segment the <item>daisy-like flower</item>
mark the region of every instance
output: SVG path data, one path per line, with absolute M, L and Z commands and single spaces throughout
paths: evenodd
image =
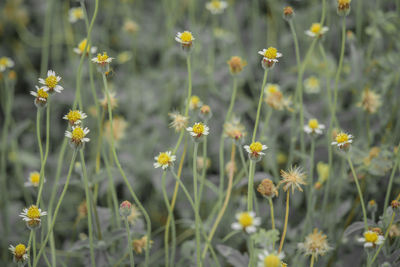
M 206 3 L 206 9 L 210 11 L 211 13 L 211 14 L 215 15 L 223 13 L 224 10 L 228 7 L 228 3 L 224 1 L 215 0 L 209 1 L 211 2 Z
M 384 241 L 385 240 L 384 236 L 374 231 L 373 231 L 370 230 L 363 233 L 363 237 L 358 238 L 358 241 L 364 243 L 364 248 L 374 248 L 378 245 L 381 245 Z
M 133 240 L 132 245 L 134 251 L 138 254 L 142 254 L 146 249 L 148 241 L 147 236 L 143 236 L 142 238 Z M 154 241 L 150 240 L 149 246 L 150 248 L 153 243 L 153 242 Z
M 323 26 L 319 23 L 313 23 L 310 28 L 309 30 L 305 31 L 306 35 L 310 36 L 311 37 L 320 37 L 324 34 L 329 30 L 329 28 L 325 26 Z
M 95 53 L 97 51 L 97 47 L 92 46 L 92 47 L 88 44 L 87 43 L 87 39 L 85 38 L 77 45 L 79 46 L 73 49 L 73 50 L 76 54 L 81 55 L 83 54 L 86 46 L 86 54 L 88 54 L 90 50 L 90 53 Z
M 110 102 L 111 106 L 111 110 L 112 110 L 118 106 L 118 99 L 116 97 L 116 93 L 111 91 L 110 93 L 109 91 L 109 100 L 105 94 L 104 96 L 100 101 L 101 106 L 106 110 L 108 110 L 108 102 Z
M 253 142 L 249 145 L 245 145 L 244 148 L 248 153 L 249 158 L 254 161 L 258 161 L 261 160 L 262 156 L 266 154 L 263 152 L 262 151 L 266 150 L 268 147 L 259 142 Z
M 353 136 L 349 134 L 342 132 L 341 132 L 337 134 L 335 138 L 335 141 L 330 144 L 335 145 L 336 145 L 341 149 L 348 149 L 353 140 L 352 141 Z
M 91 140 L 85 136 L 90 132 L 88 128 L 82 128 L 82 127 L 78 125 L 79 126 L 72 126 L 72 131 L 66 131 L 65 134 L 66 137 L 71 139 L 70 141 L 70 145 L 74 148 L 78 149 L 83 147 L 85 142 L 89 142 Z
M 306 178 L 306 174 L 304 173 L 300 167 L 289 167 L 291 168 L 287 171 L 281 170 L 281 172 L 282 180 L 279 182 L 278 187 L 282 185 L 283 185 L 283 189 L 285 192 L 291 188 L 292 189 L 292 193 L 293 195 L 295 189 L 297 189 L 301 192 L 303 192 L 303 190 L 300 185 L 304 185 L 308 184 L 303 180 Z
M 370 114 L 376 113 L 376 112 L 381 105 L 382 105 L 381 96 L 373 91 L 369 90 L 369 88 L 365 88 L 361 95 L 361 101 L 356 105 L 364 110 Z
M 171 124 L 170 122 L 170 127 L 175 129 L 176 132 L 178 132 L 184 129 L 186 129 L 188 122 L 189 118 L 180 114 L 179 112 L 173 112 L 168 114 L 172 120 Z
M 40 87 L 36 86 L 36 92 L 34 91 L 30 91 L 31 95 L 35 96 L 34 104 L 35 104 L 37 108 L 41 108 L 46 106 L 47 104 L 48 99 L 49 95 L 44 88 L 45 87 L 38 88 Z
M 243 58 L 237 56 L 233 56 L 227 63 L 229 65 L 230 73 L 234 75 L 240 73 L 247 64 L 247 62 L 242 59 Z
M 307 134 L 314 135 L 320 135 L 322 134 L 322 130 L 325 129 L 325 125 L 319 123 L 317 119 L 310 119 L 308 122 L 308 124 L 304 126 L 304 130 Z
M 271 253 L 267 250 L 262 251 L 258 256 L 259 260 L 257 267 L 283 267 L 287 265 L 282 261 L 284 257 L 285 256 L 283 252 L 278 253 L 278 252 L 274 251 L 276 252 Z
M 42 87 L 45 91 L 51 93 L 49 94 L 56 92 L 60 94 L 63 89 L 63 87 L 58 84 L 60 82 L 61 78 L 60 76 L 57 76 L 55 72 L 51 70 L 49 70 L 48 69 L 47 76 L 45 79 L 41 78 L 39 78 L 39 83 L 43 85 L 43 87 Z
M 193 45 L 193 42 L 195 39 L 192 34 L 192 33 L 188 31 L 183 31 L 185 32 L 178 32 L 175 38 L 175 40 L 181 44 L 183 50 L 189 53 Z
M 304 255 L 314 256 L 317 260 L 318 256 L 322 256 L 326 253 L 331 249 L 327 241 L 327 236 L 325 235 L 316 228 L 315 228 L 311 234 L 307 235 L 304 242 L 298 244 L 298 248 L 303 252 L 306 254 Z
M 274 84 L 268 83 L 264 89 L 265 94 L 265 98 L 264 101 L 271 107 L 277 110 L 282 110 L 285 108 L 290 109 L 289 107 L 291 102 L 289 98 L 285 98 L 282 93 L 278 84 Z
M 78 125 L 82 123 L 80 122 L 88 116 L 84 113 L 78 110 L 71 110 L 65 115 L 64 115 L 63 119 L 68 120 L 71 126 L 72 125 Z
M 12 68 L 14 66 L 14 62 L 11 58 L 5 57 L 1 57 L 0 60 L 0 72 L 4 72 L 7 68 Z
M 350 12 L 350 8 L 351 10 L 350 4 L 351 0 L 337 0 L 337 12 L 339 16 L 347 16 Z
M 295 13 L 294 12 L 293 8 L 290 6 L 286 6 L 283 10 L 283 18 L 288 21 L 290 21 L 293 17 Z
M 200 122 L 198 123 L 196 123 L 191 127 L 186 128 L 187 132 L 188 131 L 195 141 L 200 141 L 203 136 L 207 136 L 209 133 L 209 127 L 206 125 Z
M 14 262 L 22 265 L 22 267 L 25 263 L 25 262 L 29 257 L 28 253 L 29 249 L 29 247 L 27 247 L 23 244 L 19 244 L 14 247 L 15 246 L 11 245 L 9 246 L 9 250 L 12 252 L 13 256 L 13 260 Z
M 153 164 L 154 168 L 157 168 L 162 167 L 163 170 L 165 170 L 168 168 L 173 166 L 175 159 L 176 161 L 176 157 L 174 154 L 173 156 L 171 151 L 167 151 L 165 152 L 160 152 L 159 155 L 154 158 L 156 162 Z
M 304 80 L 304 84 L 305 92 L 310 94 L 315 93 L 319 93 L 320 91 L 320 83 L 319 79 L 315 76 L 311 76 Z
M 198 96 L 194 95 L 192 96 L 191 96 L 189 104 L 189 108 L 190 110 L 194 110 L 200 108 L 203 104 Z
M 256 227 L 260 225 L 262 220 L 258 217 L 254 217 L 256 216 L 255 212 L 243 212 L 236 214 L 236 216 L 237 222 L 235 222 L 231 225 L 232 229 L 237 230 L 242 230 L 247 233 L 250 234 L 256 232 Z
M 32 172 L 29 174 L 28 181 L 23 184 L 27 187 L 33 186 L 34 187 L 38 187 L 40 183 L 40 173 L 38 172 Z M 45 180 L 43 176 L 44 182 L 46 182 L 46 178 Z
M 206 105 L 202 105 L 199 111 L 199 116 L 202 120 L 207 121 L 212 117 L 212 112 L 210 106 Z
M 43 211 L 35 205 L 32 205 L 28 208 L 24 208 L 22 213 L 20 215 L 26 223 L 27 227 L 32 230 L 34 230 L 40 227 L 41 223 L 41 217 L 47 215 L 47 212 Z
M 97 63 L 98 65 L 103 67 L 107 65 L 107 67 L 109 63 L 111 63 L 114 58 L 108 56 L 106 52 L 103 52 L 103 54 L 99 53 L 98 53 L 96 57 L 92 58 L 92 62 Z
M 76 8 L 71 8 L 69 11 L 69 21 L 70 23 L 74 23 L 78 21 L 78 20 L 82 20 L 84 19 L 84 15 L 83 10 L 81 7 L 74 7 Z
M 278 196 L 278 191 L 272 180 L 268 179 L 265 179 L 258 185 L 257 190 L 258 192 L 265 197 L 270 198 L 275 197 L 273 196 Z
M 257 53 L 263 56 L 262 63 L 261 61 L 263 69 L 272 68 L 275 64 L 275 63 L 279 62 L 278 58 L 282 57 L 282 54 L 278 52 L 278 50 L 277 49 L 273 47 L 269 47 L 268 49 L 263 49 Z

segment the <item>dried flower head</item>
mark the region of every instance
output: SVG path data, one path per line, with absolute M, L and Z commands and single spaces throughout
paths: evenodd
M 225 171 L 229 176 L 231 173 L 231 171 L 234 175 L 237 171 L 237 167 L 236 162 L 235 162 L 230 161 L 226 163 L 225 167 Z
M 26 223 L 27 227 L 32 230 L 35 230 L 40 227 L 41 223 L 41 217 L 47 215 L 47 213 L 43 211 L 35 205 L 32 205 L 28 208 L 24 208 L 20 215 Z
M 240 73 L 247 64 L 248 63 L 241 58 L 242 57 L 237 56 L 233 56 L 227 63 L 229 66 L 230 71 L 232 75 Z
M 278 196 L 278 191 L 272 180 L 268 179 L 264 179 L 258 186 L 257 189 L 257 191 L 265 197 L 271 197 Z
M 138 254 L 142 254 L 145 249 L 146 249 L 148 241 L 147 236 L 143 236 L 142 238 L 133 240 L 132 245 L 134 251 Z M 153 243 L 153 241 L 151 240 L 149 245 L 151 248 L 151 246 Z
M 358 238 L 358 241 L 364 243 L 364 247 L 367 248 L 374 248 L 378 245 L 381 245 L 384 241 L 385 240 L 384 236 L 374 231 L 369 230 L 369 231 L 364 232 L 363 237 Z
M 104 124 L 104 134 L 106 139 L 110 144 L 111 142 L 111 132 L 113 135 L 114 141 L 118 142 L 117 143 L 125 137 L 126 129 L 128 125 L 128 124 L 124 118 L 118 116 L 114 118 L 113 119 L 112 130 L 111 128 L 111 124 L 109 120 L 107 120 Z
M 224 124 L 224 131 L 225 135 L 232 139 L 240 145 L 243 140 L 243 139 L 246 135 L 245 129 L 244 125 L 240 123 L 240 119 L 235 117 L 233 117 L 230 121 Z
M 170 127 L 175 129 L 176 132 L 178 132 L 186 128 L 188 123 L 189 118 L 180 114 L 179 112 L 173 112 L 168 114 L 172 120 L 171 124 L 170 122 Z
M 263 58 L 261 62 L 264 69 L 272 68 L 275 64 L 279 62 L 278 58 L 282 57 L 282 54 L 278 52 L 278 50 L 277 49 L 273 47 L 269 47 L 268 49 L 263 49 L 257 53 L 263 56 Z
M 337 12 L 339 16 L 347 16 L 350 12 L 350 8 L 351 10 L 350 4 L 351 0 L 337 0 Z
M 206 105 L 202 105 L 199 111 L 199 117 L 205 121 L 208 121 L 212 116 L 212 112 L 210 106 Z
M 226 1 L 212 0 L 210 2 L 206 3 L 206 9 L 210 11 L 211 13 L 211 14 L 215 15 L 223 13 L 224 10 L 228 7 L 228 3 Z
M 141 215 L 139 210 L 138 209 L 133 203 L 131 206 L 131 212 L 129 216 L 127 218 L 128 222 L 133 225 L 134 225 Z
M 391 206 L 393 210 L 398 210 L 400 207 L 400 201 L 396 200 L 394 200 L 391 202 Z
M 263 151 L 267 149 L 268 147 L 259 142 L 253 142 L 249 145 L 245 145 L 244 148 L 248 153 L 249 158 L 254 161 L 258 161 L 261 160 L 262 156 L 266 155 L 265 154 Z
M 261 220 L 259 217 L 255 217 L 256 214 L 253 212 L 243 212 L 236 214 L 236 216 L 237 222 L 236 222 L 231 225 L 232 229 L 237 230 L 242 230 L 247 233 L 250 234 L 256 232 L 256 227 L 260 225 L 261 224 Z
M 204 169 L 202 168 L 206 168 L 206 170 L 210 168 L 211 164 L 211 159 L 209 158 L 204 158 L 200 156 L 198 156 L 197 159 L 197 170 L 200 171 Z
M 361 100 L 357 105 L 357 106 L 362 108 L 362 109 L 370 114 L 373 114 L 377 112 L 378 108 L 382 105 L 381 96 L 378 94 L 370 90 L 368 89 L 370 88 L 365 88 L 361 95 Z
M 392 225 L 389 230 L 389 234 L 390 238 L 399 237 L 400 235 L 400 230 L 396 224 L 392 224 Z
M 29 257 L 28 253 L 29 249 L 29 247 L 27 247 L 23 244 L 19 244 L 16 246 L 10 245 L 9 248 L 13 255 L 13 260 L 14 262 L 22 265 L 23 266 L 28 259 Z
M 282 252 L 279 253 L 275 251 L 273 252 L 269 252 L 268 250 L 264 250 L 258 255 L 259 261 L 257 267 L 284 267 L 287 265 L 282 261 L 286 255 Z
M 77 125 L 81 124 L 82 120 L 86 118 L 87 116 L 86 114 L 78 110 L 70 110 L 63 118 L 63 119 L 68 120 L 71 126 L 76 125 Z
M 277 110 L 282 110 L 285 108 L 289 109 L 290 101 L 290 99 L 284 97 L 282 93 L 278 84 L 274 84 L 268 83 L 264 89 L 265 93 L 265 102 L 271 107 Z
M 55 72 L 51 70 L 48 70 L 47 75 L 47 76 L 45 79 L 41 78 L 39 78 L 39 83 L 43 85 L 43 89 L 50 94 L 55 93 L 53 92 L 61 93 L 61 92 L 63 89 L 63 87 L 59 85 L 61 78 L 60 76 L 57 76 Z
M 308 184 L 303 180 L 306 178 L 306 174 L 304 173 L 300 167 L 297 167 L 293 168 L 292 165 L 288 171 L 281 170 L 281 174 L 282 178 L 278 185 L 279 188 L 282 184 L 283 185 L 283 189 L 285 192 L 291 188 L 292 189 L 292 193 L 294 193 L 294 190 L 297 189 L 301 192 L 303 192 L 303 190 L 300 185 L 304 185 Z
M 140 27 L 139 26 L 135 21 L 131 20 L 126 20 L 124 23 L 123 28 L 125 32 L 132 34 L 134 34 L 138 32 Z
M 306 255 L 312 256 L 316 258 L 317 260 L 318 256 L 322 256 L 326 253 L 331 249 L 327 241 L 327 236 L 325 235 L 320 231 L 316 228 L 315 228 L 311 234 L 307 235 L 304 242 L 298 244 L 298 248 Z
M 88 54 L 90 50 L 90 53 L 95 53 L 97 51 L 97 47 L 90 46 L 87 42 L 87 39 L 85 38 L 77 45 L 79 46 L 73 49 L 73 50 L 76 54 L 81 55 L 84 53 L 86 46 L 86 54 Z
M 295 13 L 294 12 L 293 8 L 290 6 L 286 6 L 285 8 L 284 6 L 283 13 L 283 18 L 288 21 L 290 21 L 293 17 Z
M 118 99 L 116 97 L 116 93 L 114 92 L 109 92 L 108 94 L 109 98 L 109 100 L 107 96 L 108 95 L 104 95 L 104 96 L 100 101 L 101 106 L 106 110 L 108 110 L 108 103 L 112 104 L 111 105 L 111 110 L 112 110 L 118 106 Z
M 162 167 L 163 170 L 165 170 L 168 168 L 173 166 L 175 159 L 176 161 L 176 157 L 174 154 L 173 156 L 171 151 L 167 151 L 165 152 L 160 152 L 159 155 L 154 158 L 156 162 L 153 164 L 154 168 L 157 168 Z

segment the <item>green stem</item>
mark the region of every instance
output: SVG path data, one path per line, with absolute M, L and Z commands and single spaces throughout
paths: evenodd
M 255 124 L 252 137 L 252 144 L 255 140 L 257 131 L 259 122 L 259 118 L 260 116 L 263 99 L 264 88 L 267 80 L 268 70 L 265 70 L 262 84 L 261 89 L 259 100 L 256 117 Z
M 309 231 L 310 227 L 309 223 L 313 221 L 312 218 L 313 207 L 312 203 L 313 201 L 313 180 L 314 162 L 315 142 L 315 138 L 311 136 L 310 160 L 309 180 L 308 183 L 308 192 L 306 193 L 307 197 L 307 208 L 306 223 L 306 227 L 305 227 L 303 232 L 303 236 L 306 231 Z
M 31 230 L 32 232 L 32 247 L 33 261 L 37 260 L 36 259 L 36 234 L 35 230 Z
M 130 184 L 130 183 L 124 171 L 123 170 L 118 158 L 114 144 L 114 136 L 112 133 L 110 136 L 111 141 L 110 143 L 110 147 L 114 160 L 123 179 L 136 204 L 139 208 L 143 215 L 145 219 L 147 227 L 147 234 L 146 232 L 148 242 L 146 243 L 145 254 L 145 266 L 149 266 L 149 255 L 151 235 L 151 222 L 149 216 L 147 212 L 144 208 Z M 107 100 L 107 103 L 110 103 L 110 96 L 108 88 L 107 80 L 105 74 L 106 73 L 102 73 L 104 89 Z M 107 105 L 108 109 L 109 118 L 110 124 L 110 129 L 113 129 L 113 122 L 111 105 Z
M 57 203 L 53 218 L 50 227 L 46 236 L 46 237 L 42 243 L 38 253 L 37 256 L 36 260 L 33 262 L 33 266 L 36 267 L 41 255 L 43 252 L 48 240 L 51 233 L 54 227 L 55 223 L 58 213 L 60 207 L 67 190 L 69 185 L 70 179 L 74 164 L 77 152 L 78 151 L 74 150 L 71 160 L 66 181 L 64 185 L 64 187 L 60 197 Z
M 269 204 L 270 208 L 271 220 L 271 225 L 273 231 L 275 229 L 274 214 L 274 209 L 272 199 L 271 197 L 268 197 Z
M 253 198 L 252 193 L 253 195 L 254 180 L 255 168 L 255 164 L 254 160 L 250 160 L 249 171 L 248 191 L 247 206 L 248 212 L 253 211 Z
M 187 118 L 189 109 L 190 104 L 190 100 L 192 92 L 192 85 L 191 68 L 191 56 L 192 55 L 188 54 L 186 60 L 187 58 L 187 63 L 188 81 L 188 92 L 187 101 L 185 109 L 185 115 Z
M 355 181 L 359 196 L 363 214 L 364 226 L 366 232 L 368 229 L 367 215 L 365 207 L 365 205 L 362 193 L 355 170 L 350 157 L 350 154 L 347 154 L 347 159 L 351 169 L 353 175 L 354 181 Z
M 310 267 L 313 267 L 314 266 L 314 262 L 315 258 L 313 253 L 311 259 L 310 263 Z
M 92 214 L 92 210 L 96 207 L 92 207 L 92 206 L 88 182 L 87 172 L 84 157 L 83 151 L 81 148 L 80 153 L 80 155 L 83 173 L 83 179 L 85 191 L 86 204 L 87 208 L 88 229 L 89 235 L 90 256 L 91 260 L 91 264 L 92 266 L 96 266 L 95 255 L 94 255 L 93 234 Z
M 42 46 L 41 59 L 41 68 L 40 73 L 43 77 L 48 67 L 48 62 L 49 54 L 50 48 L 49 50 L 50 41 L 51 21 L 53 12 L 53 0 L 48 0 L 47 2 L 48 6 L 46 10 L 44 26 L 44 34 Z
M 198 198 L 197 185 L 198 181 L 197 180 L 197 158 L 198 148 L 198 144 L 197 141 L 194 145 L 193 160 L 193 181 L 194 199 L 196 211 L 195 218 L 195 226 L 196 246 L 196 257 L 197 267 L 201 267 L 201 263 L 200 250 L 201 250 L 200 243 L 200 226 L 199 205 Z
M 289 213 L 289 206 L 290 194 L 290 190 L 288 189 L 286 193 L 287 193 L 286 204 L 286 209 L 285 218 L 284 227 L 281 239 L 278 253 L 280 253 L 282 251 L 285 238 L 287 230 L 288 221 Z
M 127 218 L 124 219 L 126 231 L 127 233 L 128 245 L 130 261 L 130 266 L 133 267 L 134 267 L 134 261 L 133 250 L 133 246 L 130 231 L 129 223 L 127 219 Z M 148 242 L 150 242 L 149 240 Z
M 389 204 L 389 200 L 392 188 L 395 173 L 399 164 L 400 158 L 400 152 L 399 154 L 400 149 L 400 145 L 399 143 L 398 149 L 395 160 L 394 166 L 393 166 L 391 174 L 386 192 L 384 203 L 384 211 L 383 213 L 384 215 Z
M 163 192 L 164 201 L 168 211 L 168 213 L 171 219 L 172 237 L 172 246 L 176 248 L 176 238 L 175 240 L 176 235 L 175 226 L 175 222 L 173 214 L 171 207 L 166 190 L 166 172 L 164 171 L 162 175 L 162 194 Z M 174 253 L 171 253 L 171 258 L 169 262 L 169 242 L 167 232 L 166 230 L 164 235 L 165 251 L 165 265 L 166 267 L 170 266 L 174 266 L 175 261 L 174 257 Z M 168 227 L 170 226 L 165 226 Z
M 41 165 L 43 161 L 43 149 L 41 139 L 41 133 L 40 129 L 41 125 L 41 108 L 38 108 L 37 110 L 36 127 L 36 131 L 38 146 L 39 147 L 40 159 Z
M 207 165 L 207 136 L 204 137 L 203 146 L 203 165 L 200 182 L 199 197 L 199 203 L 201 203 L 203 191 L 204 186 L 206 177 Z

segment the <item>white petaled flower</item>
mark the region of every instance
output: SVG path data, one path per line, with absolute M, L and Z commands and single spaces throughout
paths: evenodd
M 169 167 L 173 166 L 175 159 L 176 161 L 176 156 L 171 154 L 173 153 L 171 151 L 167 151 L 165 152 L 160 152 L 159 155 L 154 158 L 157 161 L 153 164 L 154 168 L 157 168 L 162 167 L 163 170 L 165 170 Z
M 175 38 L 175 40 L 183 45 L 191 45 L 192 43 L 195 39 L 192 34 L 192 33 L 188 31 L 183 31 L 185 32 L 178 32 Z
M 186 128 L 186 129 L 195 140 L 200 138 L 209 134 L 209 127 L 204 124 L 200 122 L 198 123 L 196 123 L 191 127 Z
M 0 60 L 0 72 L 4 72 L 7 68 L 12 68 L 14 66 L 14 62 L 11 58 L 5 57 L 1 57 Z
M 71 8 L 69 11 L 69 21 L 70 23 L 74 23 L 81 19 L 83 20 L 84 19 L 84 15 L 83 10 L 81 7 L 77 7 L 75 8 Z
M 38 187 L 40 183 L 40 173 L 38 172 L 32 172 L 29 174 L 28 181 L 23 184 L 27 187 L 32 187 L 30 186 L 37 187 Z M 43 176 L 44 181 L 42 182 L 46 182 L 46 180 Z
M 252 212 L 243 212 L 236 214 L 236 216 L 237 222 L 232 223 L 231 227 L 235 230 L 242 230 L 247 233 L 250 234 L 256 232 L 256 227 L 260 225 L 261 224 L 261 220 L 259 217 L 255 217 L 255 212 L 250 211 Z
M 305 31 L 306 35 L 310 36 L 311 37 L 320 37 L 324 34 L 329 30 L 329 28 L 325 26 L 323 26 L 319 23 L 313 23 L 310 28 L 309 30 Z
M 320 91 L 320 83 L 319 79 L 315 76 L 311 75 L 313 76 L 311 76 L 304 80 L 304 88 L 306 93 L 311 94 L 319 93 Z
M 352 141 L 353 136 L 349 134 L 347 134 L 343 132 L 340 133 L 335 136 L 335 141 L 330 144 L 335 145 L 337 145 L 340 149 L 344 148 L 348 148 L 350 144 L 351 144 L 353 140 Z
M 58 84 L 60 82 L 61 78 L 60 76 L 57 76 L 55 72 L 51 70 L 48 70 L 47 75 L 47 76 L 45 79 L 41 78 L 39 78 L 39 83 L 45 86 L 41 87 L 46 91 L 50 93 L 56 92 L 60 94 L 63 89 L 63 87 Z
M 45 107 L 47 104 L 47 102 L 49 95 L 45 90 L 44 87 L 38 88 L 40 87 L 36 86 L 36 93 L 35 91 L 31 91 L 30 94 L 36 97 L 34 101 L 35 105 L 39 108 L 41 107 Z
M 282 261 L 285 256 L 286 255 L 282 252 L 279 253 L 275 251 L 276 252 L 270 252 L 267 250 L 263 250 L 258 256 L 259 259 L 257 267 L 281 267 L 286 266 Z
M 87 116 L 86 114 L 78 110 L 70 110 L 67 114 L 63 116 L 63 119 L 68 120 L 71 126 L 72 125 L 77 125 L 81 124 L 82 120 L 86 118 Z
M 213 0 L 207 3 L 206 4 L 206 9 L 210 11 L 213 15 L 215 15 L 223 13 L 224 10 L 228 7 L 228 3 L 225 1 Z
M 260 51 L 257 53 L 263 56 L 262 62 L 262 66 L 264 69 L 271 68 L 275 65 L 274 64 L 279 62 L 278 58 L 282 57 L 282 54 L 278 52 L 278 50 L 277 49 L 273 47 L 269 47 L 268 49 L 264 49 Z
M 363 233 L 363 237 L 359 238 L 358 239 L 359 242 L 363 242 L 365 248 L 374 248 L 378 245 L 382 245 L 385 240 L 384 236 L 373 231 L 370 230 Z
M 22 264 L 22 266 L 23 266 L 25 262 L 29 257 L 28 253 L 29 249 L 29 247 L 27 247 L 23 244 L 19 244 L 14 247 L 15 246 L 11 245 L 9 247 L 10 252 L 11 251 L 13 255 L 13 259 L 15 263 Z
M 34 230 L 41 226 L 41 217 L 47 215 L 47 212 L 43 211 L 35 205 L 32 205 L 28 208 L 24 208 L 22 213 L 20 215 L 26 223 L 26 224 L 28 228 Z
M 78 149 L 82 147 L 83 147 L 84 143 L 90 141 L 90 139 L 85 136 L 90 132 L 88 128 L 87 127 L 83 129 L 81 126 L 72 126 L 72 131 L 66 131 L 65 134 L 66 137 L 71 139 L 70 142 L 71 146 Z
M 96 57 L 92 58 L 92 62 L 97 63 L 99 65 L 103 66 L 107 64 L 111 63 L 114 58 L 108 56 L 106 52 L 103 52 L 103 54 L 98 53 Z
M 81 55 L 83 54 L 86 46 L 86 54 L 88 54 L 89 50 L 91 54 L 95 53 L 97 51 L 97 47 L 91 46 L 88 44 L 87 43 L 87 39 L 85 38 L 77 45 L 79 46 L 73 49 L 73 50 L 76 54 Z
M 322 130 L 325 129 L 325 125 L 319 123 L 317 119 L 310 119 L 307 125 L 304 126 L 304 130 L 307 134 L 316 135 L 320 135 L 323 133 Z
M 265 153 L 261 151 L 263 151 L 267 149 L 268 147 L 259 142 L 254 142 L 249 145 L 245 145 L 244 148 L 248 153 L 250 159 L 256 161 L 260 160 L 263 155 L 264 157 Z

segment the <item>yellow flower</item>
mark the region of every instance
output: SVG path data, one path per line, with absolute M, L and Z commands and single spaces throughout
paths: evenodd
M 106 52 L 103 52 L 103 54 L 99 53 L 98 53 L 96 57 L 92 58 L 92 62 L 96 63 L 101 66 L 103 66 L 107 65 L 112 62 L 112 61 L 114 58 L 108 56 Z
M 249 234 L 253 233 L 256 231 L 256 227 L 260 225 L 261 223 L 261 219 L 257 217 L 255 217 L 255 213 L 253 212 L 243 212 L 236 214 L 236 216 L 237 222 L 236 222 L 231 225 L 232 229 L 237 230 L 242 230 Z
M 256 161 L 260 160 L 263 155 L 265 155 L 264 151 L 263 153 L 262 151 L 267 149 L 268 147 L 259 142 L 254 142 L 249 145 L 245 145 L 244 147 L 245 149 L 248 153 L 250 159 Z
M 66 137 L 71 139 L 70 142 L 70 143 L 73 148 L 78 148 L 76 149 L 83 147 L 84 143 L 90 141 L 90 139 L 85 136 L 90 132 L 88 128 L 83 128 L 80 126 L 72 126 L 72 131 L 66 131 L 65 134 Z
M 40 227 L 41 221 L 41 217 L 47 215 L 47 213 L 43 211 L 35 205 L 32 205 L 28 208 L 24 208 L 22 213 L 20 215 L 26 223 L 27 227 L 31 229 L 35 229 L 39 227 Z
M 69 21 L 72 23 L 74 23 L 81 19 L 83 20 L 84 16 L 83 9 L 80 7 L 76 7 L 78 8 L 71 8 L 69 11 Z
M 381 245 L 384 241 L 385 239 L 383 235 L 377 233 L 377 232 L 368 230 L 370 231 L 368 231 L 364 232 L 363 237 L 359 238 L 358 239 L 359 242 L 363 242 L 365 248 L 373 248 L 377 246 L 377 245 Z
M 0 72 L 4 72 L 7 68 L 12 68 L 14 65 L 14 61 L 11 59 L 7 57 L 0 57 Z
M 191 136 L 195 138 L 199 138 L 205 136 L 207 136 L 209 133 L 209 127 L 204 124 L 200 122 L 198 123 L 196 123 L 191 127 L 186 128 L 186 129 L 190 134 Z
M 261 61 L 263 69 L 271 68 L 273 67 L 275 63 L 279 62 L 278 57 L 279 59 L 282 55 L 283 54 L 279 53 L 277 49 L 273 47 L 269 47 L 268 49 L 263 49 L 257 53 L 263 56 L 262 63 Z
M 16 246 L 15 247 L 11 245 L 9 246 L 9 250 L 13 253 L 14 259 L 15 262 L 24 264 L 24 263 L 29 257 L 28 253 L 29 249 L 29 246 L 28 248 L 23 244 L 19 244 Z
M 285 266 L 283 262 L 282 261 L 284 257 L 285 256 L 283 252 L 279 253 L 275 252 L 271 253 L 267 250 L 263 250 L 258 256 L 259 260 L 257 267 L 283 267 Z
M 329 28 L 325 26 L 323 26 L 319 23 L 313 23 L 310 28 L 310 29 L 305 32 L 308 36 L 313 37 L 320 37 L 324 34 L 329 30 Z
M 41 87 L 45 90 L 43 91 L 49 92 L 50 94 L 54 92 L 61 93 L 61 92 L 63 89 L 63 87 L 59 85 L 61 78 L 60 76 L 57 76 L 55 72 L 51 70 L 48 70 L 47 75 L 47 76 L 45 79 L 41 78 L 39 78 L 39 83 L 45 86 Z
M 316 119 L 310 119 L 307 125 L 304 126 L 304 131 L 308 134 L 316 135 L 320 135 L 322 134 L 322 130 L 326 128 L 325 127 L 323 124 L 319 124 L 318 120 Z
M 206 9 L 208 10 L 214 15 L 223 13 L 223 12 L 227 7 L 228 6 L 227 2 L 223 1 L 216 0 L 212 0 L 211 2 L 206 3 Z
M 127 22 L 126 20 L 123 27 L 124 31 L 125 31 L 129 33 L 134 34 L 138 32 L 139 28 L 139 26 L 135 21 L 131 20 L 127 20 Z
M 38 172 L 31 172 L 29 175 L 28 180 L 24 185 L 28 187 L 30 186 L 37 187 L 39 186 L 40 180 L 40 173 Z M 44 178 L 44 182 L 46 181 Z
M 132 245 L 134 251 L 138 254 L 142 254 L 143 250 L 145 250 L 148 242 L 147 236 L 143 236 L 142 238 L 133 240 Z M 153 243 L 152 239 L 149 244 L 150 248 Z
M 192 110 L 196 109 L 202 106 L 202 103 L 199 97 L 195 95 L 192 95 L 190 99 L 189 108 Z
M 68 120 L 71 125 L 76 125 L 80 124 L 82 120 L 86 118 L 87 116 L 86 114 L 78 110 L 71 110 L 65 115 L 64 115 L 63 119 Z
M 297 167 L 293 168 L 292 165 L 288 171 L 281 170 L 281 172 L 282 180 L 279 182 L 278 187 L 283 184 L 283 189 L 285 192 L 291 188 L 292 189 L 292 193 L 294 193 L 294 190 L 297 189 L 301 192 L 303 192 L 303 190 L 300 185 L 304 185 L 308 184 L 303 180 L 306 178 L 306 174 L 304 173 L 300 167 Z
M 36 93 L 35 91 L 31 91 L 30 94 L 36 97 L 34 101 L 35 105 L 39 108 L 44 107 L 47 105 L 47 102 L 49 95 L 45 90 L 44 87 L 38 88 L 40 87 L 36 86 Z
M 73 50 L 76 54 L 81 55 L 84 51 L 86 46 L 86 53 L 88 54 L 90 50 L 90 53 L 95 53 L 97 51 L 97 47 L 92 47 L 88 44 L 87 43 L 87 39 L 85 38 L 77 45 L 79 46 L 73 49 Z
M 340 149 L 344 148 L 347 149 L 350 145 L 352 142 L 352 140 L 353 136 L 349 134 L 343 133 L 345 132 L 341 132 L 337 134 L 335 138 L 335 141 L 330 144 L 335 145 L 337 145 Z
M 337 0 L 337 12 L 339 16 L 347 16 L 349 14 L 350 10 L 350 4 L 351 0 Z
M 310 94 L 315 93 L 319 93 L 320 91 L 320 83 L 319 79 L 315 76 L 311 76 L 304 80 L 304 84 L 305 92 Z
M 171 151 L 167 151 L 165 152 L 160 152 L 159 155 L 154 158 L 157 161 L 153 164 L 154 168 L 157 168 L 162 167 L 163 170 L 165 170 L 170 167 L 173 166 L 174 161 L 176 160 L 176 156 L 171 154 L 173 153 Z
M 177 34 L 175 37 L 175 40 L 179 43 L 181 44 L 182 49 L 186 52 L 190 52 L 193 44 L 193 42 L 195 39 L 192 34 L 192 33 L 188 31 L 184 31 L 183 33 L 179 32 Z
M 231 74 L 236 74 L 240 73 L 247 64 L 247 62 L 243 60 L 239 57 L 237 56 L 233 56 L 227 63 L 229 66 Z

